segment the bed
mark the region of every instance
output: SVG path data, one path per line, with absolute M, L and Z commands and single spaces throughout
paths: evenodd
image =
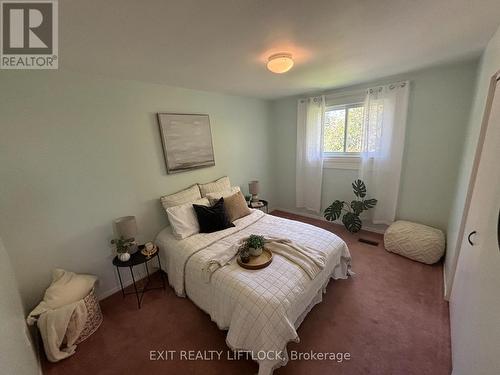
M 182 240 L 175 239 L 169 226 L 161 231 L 156 238 L 162 260 L 166 266 L 169 282 L 178 296 L 188 297 L 200 308 L 207 313 L 220 329 L 227 330 L 226 344 L 233 350 L 248 351 L 259 364 L 259 375 L 269 375 L 276 368 L 286 364 L 288 360 L 286 346 L 289 341 L 299 342 L 299 338 L 296 330 L 312 307 L 322 301 L 322 295 L 330 279 L 346 279 L 349 273 L 351 257 L 345 242 L 330 232 L 311 225 L 266 214 L 258 210 L 252 210 L 251 214 L 235 221 L 235 227 L 208 234 L 197 234 Z M 265 236 L 287 238 L 299 244 L 325 252 L 327 258 L 326 265 L 312 281 L 303 270 L 283 257 L 275 255 L 272 263 L 268 267 L 258 270 L 247 270 L 240 267 L 234 259 L 227 265 L 208 275 L 204 268 L 209 260 L 218 254 L 226 251 L 239 241 L 251 234 L 260 234 Z

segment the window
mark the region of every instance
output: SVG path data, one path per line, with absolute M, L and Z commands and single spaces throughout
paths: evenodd
M 328 107 L 325 113 L 323 148 L 325 158 L 329 158 L 341 156 L 356 156 L 361 152 L 362 142 L 363 110 L 363 103 L 351 104 Z

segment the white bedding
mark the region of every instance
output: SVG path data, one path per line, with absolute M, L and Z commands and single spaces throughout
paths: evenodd
M 258 359 L 259 367 L 259 375 L 266 375 L 287 362 L 286 344 L 291 341 L 299 341 L 296 329 L 312 306 L 321 301 L 321 294 L 330 279 L 347 278 L 350 262 L 350 254 L 346 244 L 337 236 L 318 227 L 265 214 L 258 210 L 253 210 L 251 214 L 234 222 L 235 227 L 209 234 L 197 234 L 183 240 L 175 239 L 169 226 L 160 233 L 156 240 L 162 260 L 166 266 L 169 282 L 179 296 L 188 296 L 195 304 L 208 313 L 220 329 L 228 329 L 226 341 L 230 348 L 250 351 L 256 356 L 262 357 L 261 353 L 270 353 L 283 352 L 278 358 Z M 241 268 L 234 259 L 230 264 L 215 271 L 208 282 L 202 268 L 214 255 L 226 251 L 240 239 L 251 234 L 258 234 L 271 237 L 287 238 L 299 244 L 324 252 L 327 256 L 326 266 L 312 281 L 303 270 L 283 257 L 275 254 L 273 261 L 267 268 L 253 271 Z

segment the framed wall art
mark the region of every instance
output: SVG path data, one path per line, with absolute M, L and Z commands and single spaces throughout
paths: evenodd
M 208 115 L 202 114 L 186 114 L 164 113 L 157 113 L 161 137 L 167 170 L 167 174 L 177 173 L 194 169 L 214 166 L 215 162 L 210 123 Z

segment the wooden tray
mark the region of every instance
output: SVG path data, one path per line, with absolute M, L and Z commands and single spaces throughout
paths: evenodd
M 273 260 L 273 256 L 271 251 L 265 248 L 263 248 L 263 250 L 262 254 L 256 257 L 251 256 L 249 262 L 247 263 L 243 263 L 240 258 L 240 256 L 237 257 L 237 261 L 240 266 L 246 269 L 254 270 L 264 268 L 268 266 L 272 261 Z

